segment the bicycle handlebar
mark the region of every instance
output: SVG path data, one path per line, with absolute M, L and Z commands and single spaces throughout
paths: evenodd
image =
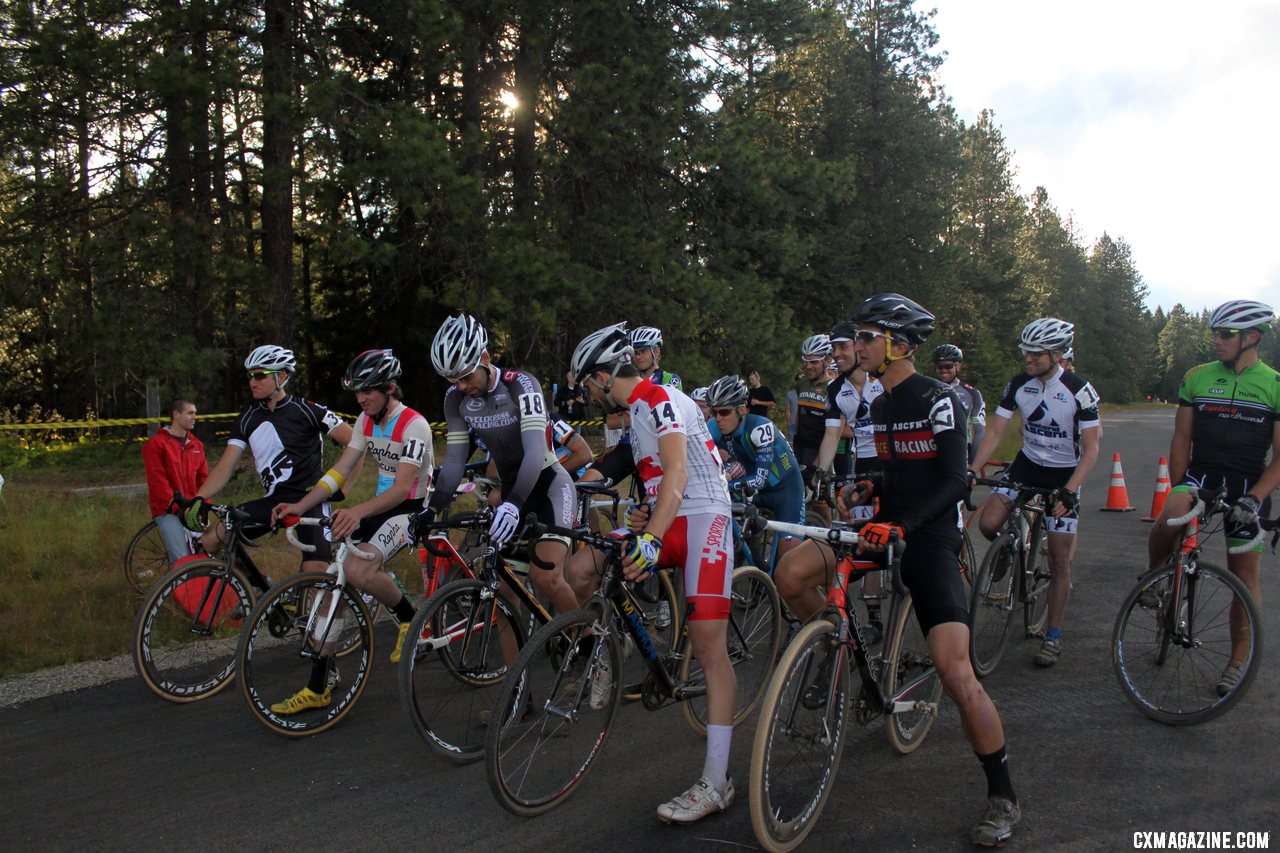
M 766 521 L 766 528 L 783 534 L 824 541 L 833 544 L 839 544 L 851 546 L 858 544 L 859 538 L 857 531 L 846 529 L 821 527 L 773 520 Z
M 286 537 L 290 543 L 302 551 L 308 553 L 315 552 L 317 547 L 303 543 L 297 538 L 296 527 L 301 526 L 330 527 L 330 519 L 324 518 L 286 516 L 284 520 Z M 348 550 L 363 559 L 370 560 L 374 559 L 377 555 L 376 553 L 367 553 L 351 545 L 348 537 L 344 537 L 343 543 L 348 545 Z

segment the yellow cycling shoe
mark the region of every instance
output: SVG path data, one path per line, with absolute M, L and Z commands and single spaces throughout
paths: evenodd
M 331 689 L 326 689 L 323 694 L 317 694 L 308 687 L 304 687 L 303 689 L 286 700 L 272 705 L 270 710 L 274 713 L 284 715 L 292 715 L 306 710 L 327 707 L 331 701 Z

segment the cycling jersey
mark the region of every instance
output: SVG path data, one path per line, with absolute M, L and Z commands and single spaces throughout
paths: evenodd
M 306 494 L 322 477 L 322 437 L 342 425 L 343 419 L 323 406 L 294 395 L 286 395 L 271 409 L 266 401 L 256 402 L 243 412 L 232 425 L 227 445 L 250 450 L 266 496 L 273 496 L 278 489 L 288 489 Z
M 418 466 L 419 473 L 404 497 L 408 500 L 421 500 L 427 497 L 430 487 L 430 475 L 434 468 L 433 448 L 429 424 L 422 415 L 395 400 L 394 407 L 388 413 L 385 426 L 380 426 L 364 413 L 358 416 L 349 447 L 362 452 L 369 449 L 377 464 L 377 482 L 375 494 L 380 495 L 392 487 L 395 481 L 399 464 L 403 461 Z
M 1025 372 L 1012 378 L 1005 389 L 995 414 L 1010 419 L 1016 411 L 1022 414 L 1023 452 L 1031 462 L 1044 467 L 1074 467 L 1080 461 L 1080 435 L 1082 430 L 1100 427 L 1099 398 L 1091 384 L 1077 374 L 1069 372 L 1058 366 L 1051 377 L 1043 383 Z
M 881 394 L 870 404 L 877 454 L 883 473 L 883 481 L 876 493 L 881 500 L 876 519 L 900 524 L 906 532 L 926 528 L 936 531 L 946 528 L 955 528 L 959 525 L 958 503 L 967 491 L 967 439 L 962 406 L 953 391 L 937 380 L 913 373 L 892 389 Z
M 746 414 L 732 433 L 723 435 L 714 421 L 709 424 L 710 436 L 717 446 L 726 450 L 729 462 L 737 463 L 742 472 L 730 480 L 730 487 L 739 487 L 745 484 L 758 491 L 774 489 L 783 481 L 799 477 L 798 464 L 790 447 L 768 418 L 758 415 Z
M 669 386 L 654 385 L 651 381 L 641 379 L 627 401 L 631 418 L 632 452 L 637 471 L 650 498 L 656 497 L 663 477 L 663 470 L 658 448 L 659 438 L 676 432 L 687 437 L 686 464 L 688 476 L 678 516 L 712 513 L 730 514 L 730 502 L 719 458 L 707 426 L 695 402 L 679 390 Z
M 1256 362 L 1237 374 L 1219 360 L 1194 367 L 1185 374 L 1179 390 L 1179 405 L 1193 408 L 1190 466 L 1197 469 L 1236 474 L 1255 481 L 1266 467 L 1266 456 L 1273 442 L 1275 424 L 1280 418 L 1280 373 L 1262 362 Z
M 562 471 L 548 442 L 546 407 L 540 385 L 534 377 L 520 370 L 504 370 L 492 364 L 486 367 L 491 377 L 487 392 L 477 397 L 469 397 L 452 387 L 445 393 L 444 410 L 447 427 L 445 460 L 429 506 L 438 514 L 446 509 L 461 478 L 471 445 L 470 430 L 484 443 L 497 467 L 504 499 L 522 509 L 544 469 L 553 466 Z
M 884 390 L 879 380 L 867 376 L 860 392 L 849 379 L 838 377 L 828 385 L 828 405 L 825 417 L 825 428 L 839 427 L 841 417 L 853 429 L 856 454 L 859 459 L 869 459 L 877 456 L 870 412 L 870 405 Z
M 795 437 L 793 447 L 799 458 L 802 454 L 808 455 L 810 462 L 814 459 L 824 437 L 826 426 L 826 415 L 829 399 L 825 389 L 821 391 L 810 388 L 798 393 L 797 402 Z
M 976 387 L 955 379 L 950 384 L 951 389 L 955 392 L 966 414 L 970 424 L 969 433 L 969 458 L 971 462 L 975 450 L 980 445 L 985 432 L 985 423 L 986 419 L 985 402 L 980 391 Z
M 565 419 L 558 414 L 551 412 L 549 427 L 553 450 L 558 461 L 563 464 L 573 453 L 570 443 L 574 437 L 578 435 L 577 430 Z M 568 472 L 574 480 L 579 478 L 587 466 L 584 465 L 575 472 Z
M 670 371 L 657 370 L 646 380 L 658 386 L 672 387 L 682 392 L 682 380 L 680 376 Z M 616 446 L 630 447 L 632 439 L 630 429 L 623 429 Z M 619 482 L 621 477 L 613 481 Z

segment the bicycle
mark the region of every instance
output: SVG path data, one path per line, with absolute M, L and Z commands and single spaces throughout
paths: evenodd
M 1205 723 L 1226 713 L 1242 699 L 1257 674 L 1265 643 L 1259 609 L 1247 587 L 1232 573 L 1216 565 L 1200 560 L 1202 541 L 1223 528 L 1206 529 L 1213 517 L 1230 511 L 1223 492 L 1198 489 L 1192 509 L 1183 517 L 1168 520 L 1169 526 L 1185 526 L 1177 553 L 1170 563 L 1145 573 L 1125 598 L 1118 614 L 1112 637 L 1113 670 L 1127 699 L 1146 716 L 1171 726 Z M 1233 609 L 1243 618 L 1250 652 L 1241 665 L 1240 679 L 1221 696 L 1216 686 L 1226 665 L 1234 658 L 1230 616 Z M 1273 550 L 1280 532 L 1277 522 L 1260 521 L 1263 530 L 1278 530 L 1272 540 Z M 1251 542 L 1227 549 L 1237 555 L 1256 546 Z
M 775 531 L 825 541 L 839 555 L 823 612 L 804 626 L 788 646 L 767 687 L 753 744 L 748 793 L 753 827 L 758 841 L 769 851 L 788 851 L 801 844 L 813 829 L 834 786 L 851 714 L 863 726 L 882 716 L 890 743 L 896 751 L 905 755 L 920 747 L 938 714 L 942 685 L 899 572 L 901 542 L 891 541 L 883 563 L 854 559 L 853 554 L 859 534 L 843 527 L 827 528 L 768 522 Z M 886 622 L 890 630 L 877 658 L 865 639 L 866 629 L 851 601 L 850 584 L 879 572 L 890 576 L 879 587 L 889 589 Z M 850 662 L 857 668 L 858 682 L 851 681 Z
M 245 616 L 252 610 L 258 595 L 271 585 L 250 557 L 246 546 L 256 545 L 243 535 L 242 527 L 249 517 L 232 505 L 210 505 L 209 510 L 223 519 L 229 543 L 219 555 L 182 559 L 149 589 L 134 621 L 132 651 L 135 670 L 149 690 L 164 699 L 182 704 L 210 697 L 224 688 L 234 674 L 236 642 Z
M 617 713 L 622 692 L 621 680 L 603 673 L 621 673 L 626 637 L 630 637 L 647 668 L 641 702 L 651 712 L 672 701 L 681 703 L 687 721 L 698 733 L 706 733 L 706 683 L 688 651 L 687 624 L 672 649 L 662 654 L 645 626 L 634 591 L 624 582 L 621 561 L 626 539 L 587 531 L 549 528 L 555 534 L 567 536 L 607 554 L 600 587 L 583 608 L 559 616 L 531 636 L 502 682 L 494 708 L 501 711 L 502 724 L 489 726 L 486 741 L 486 768 L 491 789 L 501 805 L 519 816 L 534 816 L 556 807 L 577 789 L 601 753 Z M 768 576 L 752 566 L 735 570 L 728 628 L 729 651 L 740 689 L 733 724 L 740 723 L 755 708 L 781 641 L 779 598 Z
M 256 603 L 238 641 L 235 664 L 240 673 L 242 693 L 254 716 L 271 731 L 290 737 L 308 736 L 327 730 L 348 714 L 366 687 L 374 647 L 373 616 L 360 591 L 346 582 L 345 561 L 350 554 L 367 560 L 375 557 L 355 547 L 345 537 L 339 544 L 327 571 L 301 572 L 276 585 Z M 291 714 L 274 711 L 273 705 L 289 698 L 310 677 L 314 662 L 326 660 L 329 667 L 326 691 L 340 690 L 325 706 Z M 329 518 L 288 519 L 285 533 L 292 545 L 307 553 L 315 549 L 297 539 L 296 528 L 301 525 L 328 526 Z M 337 665 L 338 656 L 354 656 L 354 670 L 344 678 Z
M 976 478 L 974 484 L 1017 490 L 1006 521 L 989 548 L 973 580 L 969 606 L 971 635 L 970 642 L 970 660 L 976 675 L 981 679 L 994 671 L 1005 651 L 1015 608 L 1021 603 L 1026 638 L 1042 636 L 1047 620 L 1050 571 L 1048 563 L 1047 512 L 1046 503 L 1056 490 L 1026 486 L 997 479 Z
M 137 594 L 144 595 L 155 582 L 172 568 L 167 549 L 156 520 L 151 519 L 139 529 L 126 547 L 123 559 L 123 568 L 126 581 Z M 199 553 L 199 535 L 188 531 L 186 536 L 188 545 L 187 556 Z

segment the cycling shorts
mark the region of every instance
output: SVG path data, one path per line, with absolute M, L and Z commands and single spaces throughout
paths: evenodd
M 577 492 L 570 475 L 557 463 L 543 470 L 525 502 L 522 511 L 524 518 L 533 513 L 540 523 L 563 528 L 574 528 L 577 522 Z M 568 539 L 561 535 L 545 534 L 538 541 L 549 540 L 569 544 Z M 507 493 L 507 484 L 503 484 L 503 494 Z
M 364 518 L 351 537 L 357 542 L 372 545 L 381 556 L 384 564 L 397 554 L 400 550 L 408 545 L 408 534 L 412 517 L 422 511 L 424 501 L 420 498 L 407 500 L 387 511 Z
M 242 534 L 249 539 L 256 539 L 273 528 L 272 514 L 274 507 L 282 503 L 296 503 L 307 493 L 296 490 L 277 488 L 274 494 L 239 505 L 239 509 L 249 515 L 250 521 L 241 526 Z M 296 535 L 303 544 L 313 546 L 315 551 L 302 552 L 301 561 L 330 561 L 332 556 L 328 529 L 317 526 L 306 525 L 298 527 Z M 330 503 L 324 501 L 301 515 L 307 518 L 328 518 L 330 514 Z
M 682 569 L 687 620 L 727 620 L 730 610 L 730 594 L 733 572 L 731 518 L 727 514 L 701 513 L 677 517 L 664 535 L 660 558 L 660 565 Z
M 1030 460 L 1020 452 L 1001 479 L 1007 482 L 1015 482 L 1027 486 L 1046 489 L 1060 489 L 1066 484 L 1075 470 L 1074 466 L 1062 468 L 1041 466 Z M 1046 528 L 1049 533 L 1075 535 L 1078 527 L 1080 491 L 1076 491 L 1077 507 L 1057 519 L 1047 512 L 1045 516 Z M 991 491 L 1010 505 L 1018 494 L 1015 489 L 997 487 Z
M 1190 468 L 1176 485 L 1172 487 L 1171 492 L 1194 495 L 1195 489 L 1207 489 L 1215 491 L 1225 486 L 1226 491 L 1225 500 L 1229 505 L 1246 493 L 1257 478 L 1247 478 L 1240 474 L 1215 470 Z M 1226 520 L 1224 531 L 1229 546 L 1238 546 L 1250 541 L 1256 541 L 1255 552 L 1261 552 L 1263 548 L 1263 537 L 1257 524 L 1242 525 Z M 1271 500 L 1268 495 L 1259 508 L 1259 517 L 1266 518 L 1270 516 Z
M 793 443 L 793 451 L 796 457 L 798 465 L 802 470 L 807 472 L 807 470 L 813 467 L 816 462 L 820 447 L 818 446 L 807 446 Z
M 615 485 L 619 484 L 628 477 L 636 474 L 636 469 L 631 447 L 628 443 L 616 445 L 601 456 L 590 466 Z
M 914 531 L 906 537 L 906 547 L 902 557 L 901 574 L 904 583 L 911 593 L 913 606 L 922 631 L 926 635 L 936 625 L 951 622 L 969 624 L 968 598 L 959 569 L 958 556 L 962 541 L 962 534 L 958 528 L 943 525 L 935 528 Z
M 775 520 L 800 524 L 804 523 L 805 513 L 804 488 L 798 471 L 768 490 L 757 491 L 753 499 L 756 506 L 771 511 Z

